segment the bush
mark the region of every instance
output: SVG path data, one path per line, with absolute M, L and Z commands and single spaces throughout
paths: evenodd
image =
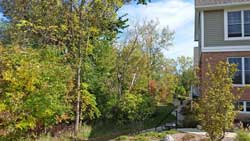
M 237 131 L 236 141 L 250 141 L 250 133 L 245 131 L 239 131 L 238 133 Z
M 29 135 L 34 136 L 30 131 L 34 131 L 34 133 L 41 133 L 41 131 L 54 125 L 64 121 L 69 118 L 70 114 L 69 112 L 72 107 L 68 99 L 68 94 L 71 90 L 71 81 L 73 76 L 71 67 L 63 63 L 63 59 L 57 49 L 36 49 L 15 47 L 13 48 L 0 48 L 0 96 L 0 114 L 1 128 L 12 137 L 18 136 L 18 139 L 29 131 Z
M 140 94 L 137 94 L 125 93 L 121 98 L 118 105 L 118 115 L 120 120 L 125 121 L 141 121 L 146 119 L 152 115 L 155 110 L 155 106 L 152 99 L 148 96 L 144 96 Z
M 181 113 L 185 116 L 185 119 L 182 121 L 183 127 L 188 128 L 196 128 L 199 123 L 195 116 L 195 114 L 194 110 L 191 109 L 191 103 L 189 102 L 186 106 L 181 109 Z

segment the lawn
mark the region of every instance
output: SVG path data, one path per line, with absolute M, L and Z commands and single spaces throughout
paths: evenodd
M 180 133 L 178 131 L 174 130 L 168 130 L 170 131 L 158 132 L 150 132 L 142 133 L 137 135 L 127 136 L 122 136 L 118 137 L 115 139 L 113 140 L 116 141 L 129 141 L 133 140 L 134 141 L 145 141 L 160 140 L 164 138 L 164 137 L 168 135 Z
M 174 109 L 174 106 L 172 105 L 166 105 L 164 106 L 158 106 L 155 113 L 154 113 L 152 117 L 142 122 L 132 122 L 124 125 L 114 123 L 113 121 L 109 121 L 96 123 L 95 124 L 92 129 L 92 131 L 89 138 L 92 140 L 103 140 L 115 138 L 122 135 L 127 135 L 132 134 L 139 133 L 143 130 L 147 129 L 154 128 L 157 126 L 164 124 L 168 122 L 174 122 L 175 120 L 175 116 L 169 113 Z

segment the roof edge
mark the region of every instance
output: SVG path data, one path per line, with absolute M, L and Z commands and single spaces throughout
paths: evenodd
M 196 9 L 202 9 L 217 8 L 223 7 L 238 6 L 248 4 L 250 4 L 250 1 L 246 2 L 236 2 L 232 3 L 218 4 L 205 5 L 199 6 L 195 6 Z

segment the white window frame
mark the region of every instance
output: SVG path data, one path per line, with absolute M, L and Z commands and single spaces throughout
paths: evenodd
M 227 57 L 227 61 L 229 64 L 229 58 L 241 58 L 242 64 L 242 84 L 233 84 L 233 86 L 238 87 L 249 86 L 250 84 L 245 84 L 245 58 L 250 58 L 250 57 Z
M 246 111 L 246 108 L 247 102 L 250 102 L 250 101 L 238 101 L 239 102 L 243 102 L 243 111 L 238 111 L 241 113 L 249 113 L 250 115 L 250 111 Z
M 250 36 L 245 37 L 244 32 L 244 11 L 249 10 L 250 10 L 250 8 L 246 8 L 248 9 L 230 9 L 224 10 L 224 39 L 225 41 L 236 40 L 250 40 Z M 240 11 L 241 13 L 241 28 L 242 36 L 240 37 L 228 37 L 228 12 L 237 12 L 235 11 Z

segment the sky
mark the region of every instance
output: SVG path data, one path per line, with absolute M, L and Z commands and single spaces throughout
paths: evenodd
M 193 55 L 193 47 L 197 46 L 197 44 L 194 40 L 194 0 L 151 0 L 151 2 L 146 5 L 137 5 L 132 3 L 124 6 L 120 9 L 119 14 L 121 15 L 126 13 L 128 14 L 127 18 L 129 18 L 130 22 L 137 21 L 137 20 L 141 21 L 146 20 L 158 20 L 160 23 L 160 27 L 164 27 L 168 26 L 171 30 L 175 32 L 174 45 L 171 47 L 166 51 L 164 51 L 165 56 L 169 58 L 175 58 L 179 56 L 188 56 L 192 57 Z
M 194 0 L 151 0 L 151 2 L 146 5 L 138 5 L 134 3 L 127 4 L 122 7 L 119 11 L 119 15 L 128 14 L 127 18 L 129 18 L 129 22 L 133 23 L 133 22 L 137 21 L 152 20 L 158 20 L 161 27 L 169 26 L 170 30 L 175 31 L 175 37 L 173 42 L 173 46 L 169 48 L 169 50 L 164 51 L 165 56 L 169 58 L 175 58 L 179 56 L 188 56 L 193 57 L 193 47 L 197 46 L 197 43 L 194 42 Z M 3 18 L 2 13 L 0 13 L 0 19 Z

